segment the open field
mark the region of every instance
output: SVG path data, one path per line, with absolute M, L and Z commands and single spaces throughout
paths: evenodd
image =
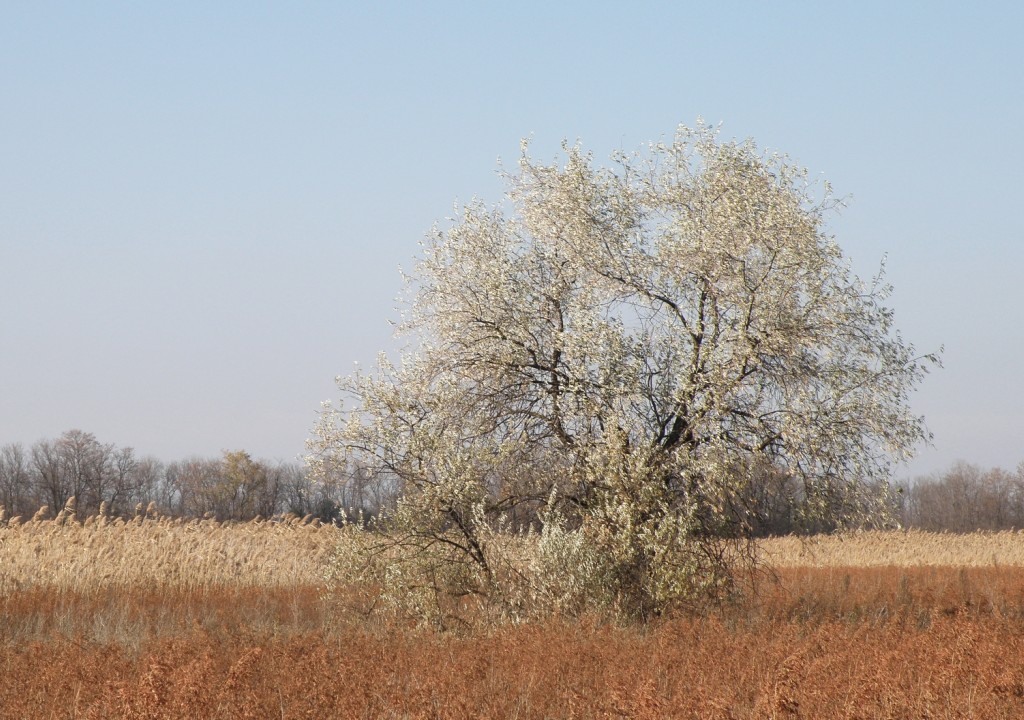
M 1013 533 L 968 536 L 874 533 L 801 542 L 782 538 L 763 544 L 778 569 L 759 578 L 745 601 L 696 616 L 669 619 L 646 627 L 620 627 L 596 618 L 558 620 L 449 635 L 362 619 L 323 600 L 318 577 L 337 535 L 333 529 L 299 524 L 179 524 L 151 519 L 127 525 L 33 523 L 0 528 L 0 716 L 71 718 L 298 718 L 302 717 L 431 718 L 893 718 L 942 717 L 1010 718 L 1024 716 L 1024 536 Z

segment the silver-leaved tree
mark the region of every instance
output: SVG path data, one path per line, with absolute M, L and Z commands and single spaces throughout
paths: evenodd
M 565 612 L 603 603 L 627 614 L 645 616 L 725 590 L 757 521 L 764 487 L 784 485 L 791 519 L 803 527 L 833 527 L 868 522 L 882 506 L 892 461 L 907 457 L 928 434 L 907 403 L 935 356 L 919 356 L 893 329 L 887 284 L 855 278 L 825 226 L 825 214 L 836 204 L 826 183 L 816 184 L 784 157 L 760 153 L 752 143 L 727 142 L 703 123 L 636 154 L 618 155 L 604 168 L 578 147 L 565 146 L 565 161 L 553 166 L 533 160 L 525 143 L 517 172 L 508 176 L 507 201 L 495 208 L 473 202 L 449 226 L 432 232 L 412 273 L 403 325 L 412 349 L 393 365 L 383 358 L 376 373 L 338 379 L 347 403 L 340 410 L 327 405 L 310 443 L 313 468 L 336 476 L 339 464 L 354 463 L 396 492 L 396 506 L 342 563 L 348 576 L 374 580 L 394 605 L 420 613 L 439 613 L 445 597 L 479 597 L 506 613 Z

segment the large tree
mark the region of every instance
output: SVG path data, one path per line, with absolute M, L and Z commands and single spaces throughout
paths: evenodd
M 607 565 L 603 580 L 641 612 L 663 608 L 699 589 L 719 588 L 730 569 L 722 538 L 742 538 L 752 530 L 759 485 L 783 477 L 795 488 L 793 514 L 808 525 L 862 522 L 875 509 L 894 460 L 905 459 L 928 433 L 907 402 L 934 356 L 919 357 L 894 329 L 883 281 L 860 282 L 825 227 L 826 214 L 836 204 L 826 183 L 809 183 L 807 173 L 780 156 L 761 154 L 751 142 L 725 142 L 703 124 L 637 154 L 619 154 L 604 168 L 578 147 L 566 146 L 564 162 L 552 166 L 533 160 L 525 143 L 517 172 L 509 175 L 506 202 L 495 208 L 472 202 L 449 227 L 433 231 L 410 278 L 403 326 L 413 343 L 396 365 L 382 358 L 378 372 L 339 379 L 349 406 L 326 410 L 312 443 L 314 468 L 355 460 L 402 491 L 391 532 L 418 553 L 442 549 L 446 559 L 478 570 L 482 589 L 498 574 L 487 540 L 498 520 L 558 500 L 560 518 L 596 548 Z

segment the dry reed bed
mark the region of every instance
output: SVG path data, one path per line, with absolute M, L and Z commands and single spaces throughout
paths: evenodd
M 1024 567 L 1024 532 L 1016 531 L 951 534 L 911 530 L 907 531 L 869 531 L 803 538 L 792 536 L 766 539 L 758 542 L 761 560 L 767 565 L 775 567 L 910 567 L 933 566 L 966 567 L 1003 566 Z
M 460 638 L 399 630 L 370 633 L 354 629 L 343 637 L 303 636 L 255 638 L 197 634 L 186 639 L 149 641 L 142 652 L 70 642 L 0 648 L 0 716 L 67 718 L 485 718 L 693 718 L 731 720 L 778 718 L 987 718 L 1024 717 L 1024 636 L 1015 622 L 954 616 L 939 618 L 925 630 L 906 623 L 785 623 L 732 627 L 716 619 L 687 619 L 658 625 L 648 631 L 582 623 L 553 623 L 515 627 Z
M 90 518 L 84 523 L 52 520 L 0 525 L 0 593 L 35 587 L 56 587 L 74 591 L 107 588 L 162 586 L 193 588 L 226 585 L 256 586 L 301 585 L 321 582 L 325 562 L 336 545 L 339 531 L 332 526 L 294 520 L 283 522 L 221 523 L 211 520 L 186 521 L 141 516 L 132 521 Z
M 330 607 L 324 603 L 319 588 L 312 586 L 223 586 L 198 589 L 170 588 L 166 587 L 102 589 L 80 592 L 50 587 L 38 587 L 0 595 L 0 647 L 14 648 L 39 643 L 75 642 L 96 647 L 116 646 L 131 651 L 138 651 L 155 641 L 195 637 L 265 638 L 330 633 L 342 624 L 335 623 Z
M 93 517 L 80 522 L 69 519 L 0 522 L 0 593 L 35 587 L 59 587 L 80 592 L 94 588 L 165 586 L 192 588 L 226 585 L 255 586 L 309 585 L 321 583 L 326 562 L 342 536 L 335 527 L 293 518 L 281 522 L 219 523 L 213 520 L 175 520 L 141 515 L 129 521 Z M 953 534 L 890 531 L 855 533 L 807 538 L 785 537 L 758 541 L 759 555 L 765 565 L 776 568 L 823 567 L 1024 567 L 1024 532 Z
M 324 560 L 339 539 L 336 529 L 295 522 L 250 524 L 182 523 L 147 518 L 125 523 L 31 522 L 0 529 L 0 718 L 303 718 L 698 718 L 734 720 L 769 718 L 1024 718 L 1024 538 L 1015 534 L 957 536 L 920 533 L 872 533 L 806 541 L 766 540 L 763 551 L 777 560 L 774 579 L 762 574 L 747 602 L 640 627 L 620 627 L 591 618 L 473 630 L 459 635 L 432 633 L 337 612 L 318 590 Z

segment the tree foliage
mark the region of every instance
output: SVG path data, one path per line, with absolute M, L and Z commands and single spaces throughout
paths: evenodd
M 757 498 L 769 482 L 796 484 L 792 513 L 804 525 L 860 523 L 874 516 L 894 459 L 904 459 L 928 433 L 907 402 L 934 356 L 919 357 L 894 329 L 882 277 L 862 284 L 825 228 L 826 215 L 836 204 L 827 184 L 810 183 L 807 173 L 781 156 L 761 154 L 752 142 L 721 142 L 715 130 L 701 125 L 635 154 L 617 154 L 605 168 L 579 147 L 566 145 L 564 163 L 534 161 L 525 142 L 517 172 L 507 175 L 507 201 L 494 208 L 474 201 L 447 227 L 434 229 L 411 276 L 402 327 L 412 339 L 411 348 L 395 365 L 382 356 L 377 372 L 338 379 L 348 406 L 326 408 L 311 443 L 314 471 L 357 459 L 378 480 L 401 489 L 389 532 L 391 547 L 375 556 L 382 573 L 403 553 L 427 564 L 432 590 L 497 596 L 508 577 L 524 579 L 523 565 L 505 557 L 495 529 L 556 510 L 570 542 L 584 538 L 602 566 L 597 573 L 615 605 L 631 613 L 649 614 L 721 589 L 728 583 L 734 548 L 757 525 Z M 454 583 L 438 582 L 438 567 L 465 569 Z M 425 578 L 404 574 L 402 582 L 421 588 Z

